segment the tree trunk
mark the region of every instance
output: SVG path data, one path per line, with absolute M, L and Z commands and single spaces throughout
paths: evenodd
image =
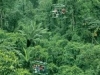
M 72 6 L 73 11 L 72 14 L 72 24 L 71 22 L 72 26 L 72 31 L 74 31 L 75 22 L 74 17 L 74 10 Z
M 54 4 L 57 4 L 58 0 L 52 0 L 53 5 Z
M 3 4 L 3 0 L 1 0 L 0 3 L 0 27 L 2 28 L 4 24 L 4 13 Z

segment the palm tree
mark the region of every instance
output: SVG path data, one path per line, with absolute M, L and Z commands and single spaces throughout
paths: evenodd
M 27 38 L 26 39 L 31 41 L 31 44 L 33 41 L 36 45 L 37 40 L 38 42 L 43 36 L 44 38 L 44 34 L 47 34 L 47 29 L 45 28 L 46 29 L 43 28 L 41 23 L 37 25 L 36 26 L 36 22 L 31 21 L 30 25 L 24 26 L 23 25 L 23 30 L 19 30 L 22 34 L 23 35 Z

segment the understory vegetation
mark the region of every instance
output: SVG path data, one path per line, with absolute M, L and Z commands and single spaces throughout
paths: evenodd
M 100 0 L 0 0 L 0 75 L 100 75 Z M 43 73 L 39 74 L 34 74 L 33 62 L 36 62 L 34 61 L 42 62 L 46 63 L 46 69 Z

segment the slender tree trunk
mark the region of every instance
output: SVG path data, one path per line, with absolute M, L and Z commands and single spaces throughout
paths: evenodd
M 0 28 L 2 25 L 2 8 L 0 11 Z
M 54 4 L 57 4 L 58 0 L 52 0 L 53 5 Z
M 23 1 L 23 13 L 24 15 L 24 11 L 25 7 L 24 8 L 25 4 L 24 6 L 24 0 Z
M 74 13 L 74 8 L 72 7 L 73 12 L 72 13 L 72 23 L 71 21 L 72 27 L 73 32 L 74 31 L 75 25 Z
M 76 23 L 75 16 L 75 11 L 76 7 L 75 9 L 75 3 L 72 5 L 72 11 L 73 9 L 72 16 L 72 29 L 74 32 Z M 73 1 L 75 2 L 77 1 Z
M 0 9 L 1 7 L 0 12 L 0 26 L 2 29 L 3 21 L 3 1 L 1 0 L 0 3 Z

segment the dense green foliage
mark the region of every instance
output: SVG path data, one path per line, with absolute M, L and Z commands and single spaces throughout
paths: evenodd
M 100 0 L 0 0 L 0 75 L 34 75 L 33 72 L 31 63 L 38 60 L 38 61 L 42 61 L 47 63 L 46 68 L 47 66 L 47 71 L 48 75 L 100 75 Z M 53 4 L 64 4 L 65 6 L 66 13 L 62 16 L 54 18 L 52 16 Z

